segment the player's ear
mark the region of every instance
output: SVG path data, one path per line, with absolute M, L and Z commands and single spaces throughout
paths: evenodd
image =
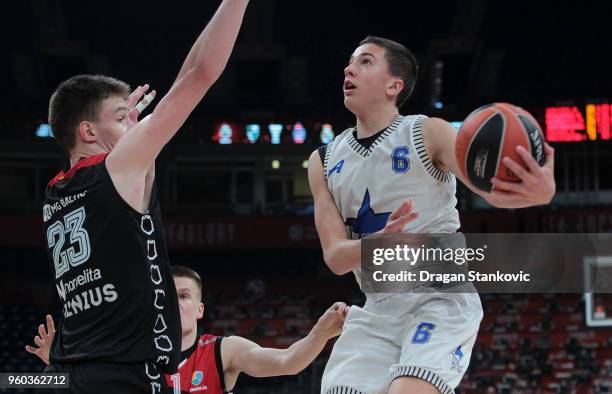
M 203 318 L 204 311 L 205 309 L 205 305 L 202 303 L 200 303 L 198 307 L 198 312 L 196 316 L 196 317 L 198 320 Z
M 77 130 L 78 138 L 86 143 L 91 143 L 95 142 L 97 137 L 94 127 L 92 123 L 88 121 L 82 121 L 79 125 Z
M 389 82 L 387 86 L 387 94 L 391 96 L 397 96 L 401 92 L 404 87 L 404 83 L 402 79 L 398 78 L 394 78 L 389 81 Z

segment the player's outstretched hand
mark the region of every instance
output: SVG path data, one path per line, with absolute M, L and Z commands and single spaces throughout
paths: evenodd
M 330 339 L 341 334 L 345 319 L 350 307 L 348 307 L 344 302 L 336 302 L 320 317 L 315 326 L 314 329 L 326 338 Z
M 517 152 L 521 157 L 525 164 L 526 168 L 508 157 L 503 158 L 504 164 L 520 178 L 521 182 L 507 182 L 494 177 L 491 180 L 494 186 L 494 190 L 486 197 L 487 201 L 496 206 L 513 207 L 518 208 L 528 206 L 547 204 L 551 201 L 554 196 L 556 190 L 556 186 L 554 176 L 554 149 L 547 144 L 543 144 L 547 155 L 545 164 L 541 167 L 526 149 L 521 146 L 516 147 Z
M 156 91 L 152 90 L 150 93 L 146 94 L 149 89 L 150 88 L 148 84 L 145 84 L 141 86 L 139 85 L 128 97 L 127 105 L 128 107 L 128 116 L 132 126 L 137 123 L 139 115 L 143 112 L 146 107 L 152 102 L 156 95 Z
M 381 231 L 381 233 L 397 233 L 402 231 L 406 224 L 410 223 L 418 217 L 418 213 L 412 211 L 413 208 L 411 200 L 406 200 L 402 205 L 392 212 L 387 221 L 385 227 Z
M 47 325 L 40 324 L 38 329 L 39 335 L 34 337 L 34 342 L 39 347 L 33 347 L 26 344 L 25 350 L 30 353 L 34 354 L 47 364 L 49 364 L 49 355 L 50 349 L 55 333 L 55 328 L 53 319 L 51 315 L 46 315 L 46 321 Z

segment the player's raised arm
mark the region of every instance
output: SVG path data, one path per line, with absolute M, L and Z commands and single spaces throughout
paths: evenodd
M 545 164 L 542 168 L 524 148 L 518 146 L 517 151 L 527 166 L 526 168 L 509 158 L 504 158 L 505 162 L 522 181 L 513 184 L 492 178 L 495 189 L 492 193 L 487 193 L 475 187 L 462 173 L 456 160 L 455 153 L 455 143 L 457 136 L 457 130 L 447 122 L 438 118 L 428 118 L 423 123 L 423 134 L 425 145 L 435 164 L 443 170 L 450 170 L 467 186 L 475 193 L 479 195 L 492 205 L 499 208 L 521 208 L 549 203 L 555 194 L 554 165 L 554 151 L 549 145 L 545 144 L 547 158 Z
M 152 113 L 137 124 L 119 141 L 107 158 L 107 167 L 115 182 L 128 181 L 135 175 L 145 174 L 163 147 L 174 135 L 211 86 L 220 76 L 228 60 L 236 40 L 242 21 L 248 0 L 224 0 L 212 19 L 195 42 L 176 80 L 168 92 L 161 100 Z
M 226 338 L 222 341 L 221 351 L 225 374 L 228 378 L 226 382 L 227 387 L 231 388 L 239 373 L 243 372 L 254 377 L 265 377 L 297 374 L 309 365 L 320 353 L 329 339 L 340 335 L 349 308 L 343 302 L 337 302 L 328 309 L 319 319 L 308 335 L 285 349 L 264 348 L 251 341 L 241 337 L 234 336 Z
M 315 224 L 322 247 L 325 262 L 335 274 L 342 275 L 360 267 L 361 259 L 361 240 L 352 240 L 348 239 L 344 223 L 327 185 L 323 172 L 323 167 L 317 150 L 310 155 L 308 170 L 309 182 L 314 201 L 315 215 Z M 418 213 L 412 212 L 412 202 L 408 199 L 390 215 L 381 233 L 392 233 L 401 232 L 406 224 L 416 219 Z

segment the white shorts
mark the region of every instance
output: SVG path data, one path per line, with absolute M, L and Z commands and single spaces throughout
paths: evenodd
M 478 293 L 432 293 L 412 294 L 392 294 L 376 300 L 368 299 L 363 308 L 351 305 L 342 334 L 335 344 L 323 375 L 321 394 L 372 394 L 387 393 L 391 382 L 398 377 L 416 377 L 431 383 L 443 394 L 452 393 L 461 380 L 469 364 L 472 350 L 483 314 Z

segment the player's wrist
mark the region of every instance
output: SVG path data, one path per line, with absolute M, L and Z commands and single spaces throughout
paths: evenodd
M 321 324 L 319 320 L 311 330 L 308 335 L 307 337 L 310 337 L 311 340 L 325 342 L 332 337 L 331 333 L 324 329 Z

